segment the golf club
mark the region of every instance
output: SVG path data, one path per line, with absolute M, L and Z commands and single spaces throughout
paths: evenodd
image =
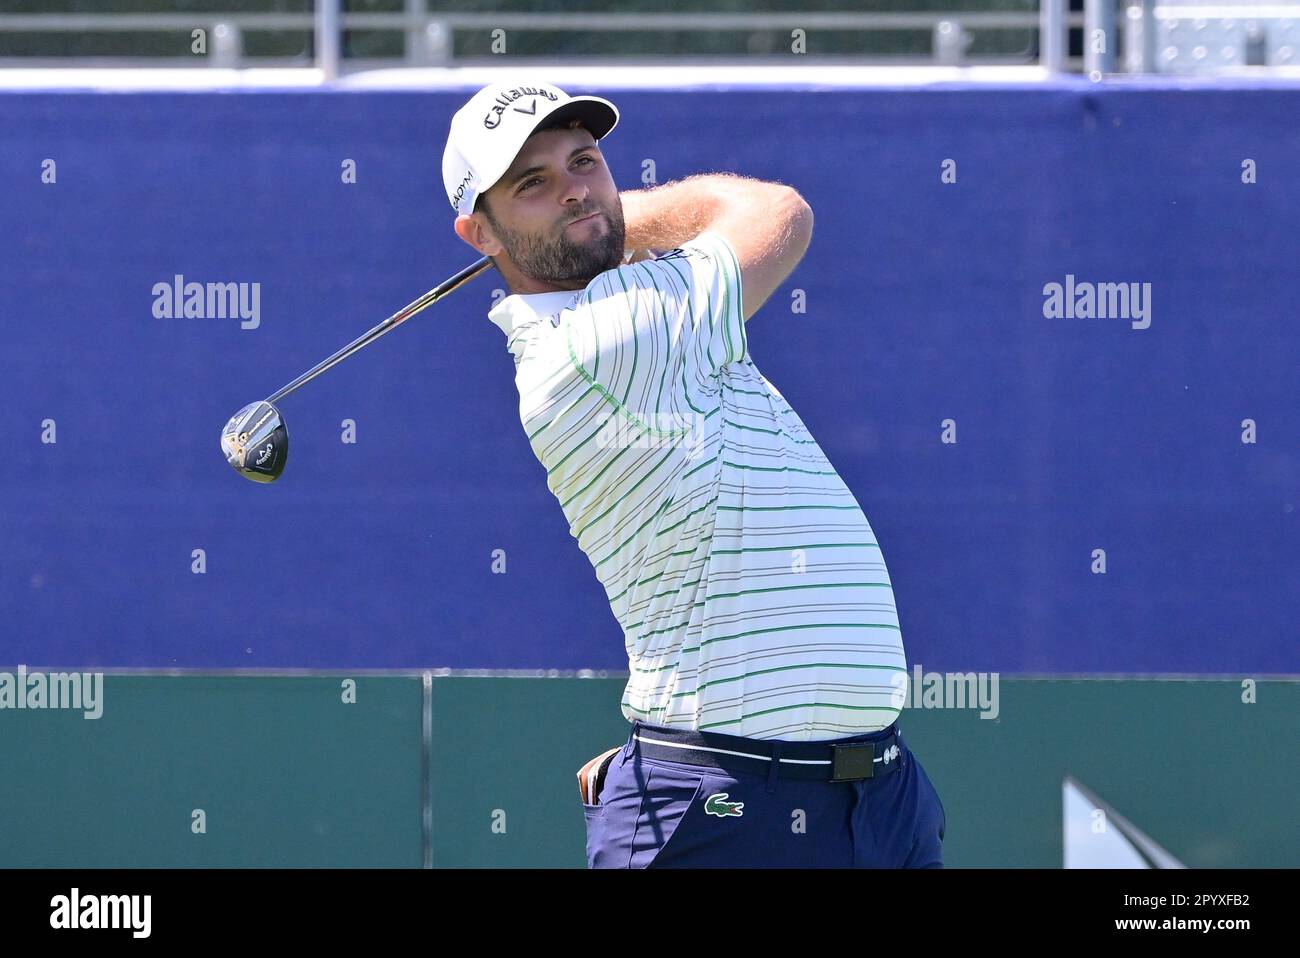
M 229 464 L 240 474 L 256 482 L 271 483 L 282 474 L 287 458 L 288 445 L 287 428 L 275 403 L 363 348 L 479 274 L 492 265 L 490 259 L 484 256 L 380 323 L 326 359 L 284 386 L 265 400 L 247 405 L 233 416 L 222 430 L 221 448 Z

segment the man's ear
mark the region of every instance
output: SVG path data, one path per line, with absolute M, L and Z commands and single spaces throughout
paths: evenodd
M 474 215 L 470 214 L 460 214 L 454 222 L 454 230 L 461 239 L 481 254 L 489 256 L 498 255 L 502 250 L 500 243 L 492 236 L 490 227 Z

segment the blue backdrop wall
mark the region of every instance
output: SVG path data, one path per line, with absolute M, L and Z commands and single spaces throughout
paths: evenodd
M 638 188 L 644 160 L 654 159 L 660 181 L 720 169 L 795 185 L 815 209 L 816 229 L 806 260 L 749 325 L 752 358 L 799 412 L 865 508 L 891 570 L 909 659 L 927 668 L 1046 672 L 1299 672 L 1300 350 L 1295 315 L 1300 186 L 1300 90 L 1060 86 L 1040 88 L 599 90 L 623 111 L 603 150 L 621 188 Z M 445 130 L 466 92 L 0 93 L 0 385 L 7 438 L 0 461 L 0 663 L 37 666 L 626 668 L 621 633 L 522 433 L 505 339 L 484 315 L 504 284 L 491 272 L 282 403 L 293 441 L 285 477 L 266 487 L 240 480 L 221 459 L 217 436 L 225 421 L 475 258 L 453 232 L 439 172 Z M 181 274 L 187 281 L 260 283 L 260 321 L 155 318 L 153 286 Z M 1076 281 L 1151 283 L 1151 323 L 1043 317 L 1043 287 Z M 1093 549 L 1106 550 L 1107 574 L 1092 574 Z M 342 420 L 356 421 L 356 444 L 341 442 Z M 506 550 L 506 574 L 491 571 L 494 549 Z M 1258 442 L 1242 443 L 1244 419 L 1257 423 Z M 956 183 L 940 181 L 944 160 L 956 161 Z M 1242 183 L 1244 160 L 1256 163 L 1258 182 Z M 205 550 L 206 573 L 192 572 L 194 549 Z M 54 160 L 56 183 L 42 183 L 43 161 Z M 356 161 L 355 185 L 340 176 L 346 159 Z M 940 442 L 951 418 L 958 442 Z

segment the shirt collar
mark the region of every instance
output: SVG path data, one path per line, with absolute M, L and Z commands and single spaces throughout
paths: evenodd
M 509 337 L 521 326 L 559 313 L 581 294 L 584 290 L 560 290 L 548 292 L 529 294 L 512 294 L 500 301 L 488 314 L 488 318 Z

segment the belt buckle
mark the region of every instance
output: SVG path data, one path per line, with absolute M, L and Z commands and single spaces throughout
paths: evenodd
M 832 745 L 832 763 L 833 773 L 830 781 L 849 781 L 874 778 L 875 743 L 871 742 Z

